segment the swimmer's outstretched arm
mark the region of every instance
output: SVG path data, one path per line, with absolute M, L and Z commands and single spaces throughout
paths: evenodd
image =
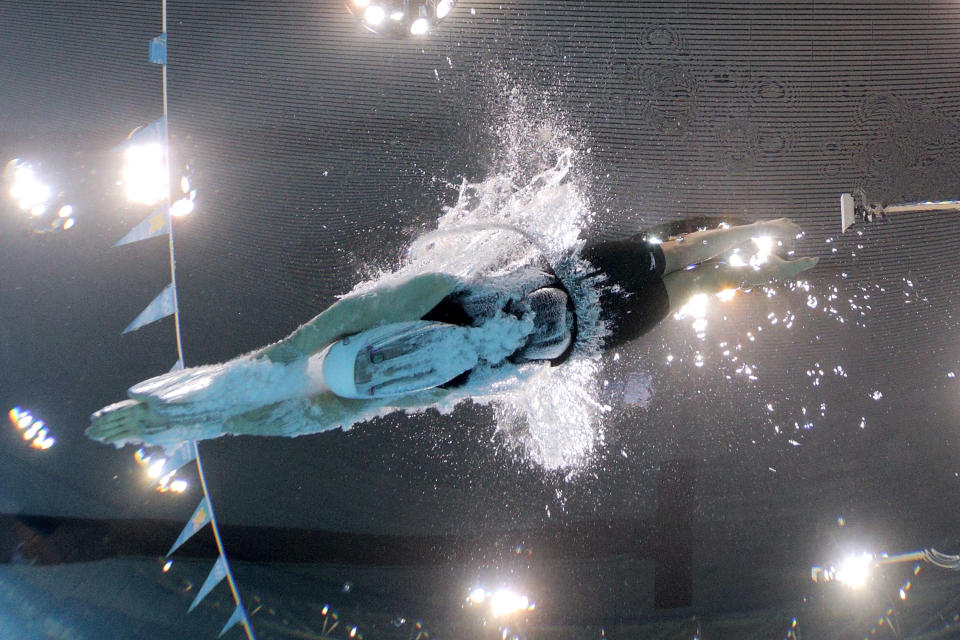
M 729 289 L 764 285 L 778 280 L 793 280 L 802 272 L 814 267 L 819 259 L 815 257 L 805 257 L 794 260 L 786 261 L 772 254 L 765 263 L 757 268 L 749 267 L 734 267 L 727 264 L 711 261 L 701 264 L 695 269 L 678 271 L 666 275 L 663 280 L 667 291 L 671 308 L 678 308 L 687 302 L 692 296 L 702 293 L 710 294 Z
M 682 240 L 668 241 L 661 244 L 665 260 L 665 275 L 681 270 L 691 265 L 701 263 L 716 257 L 745 243 L 756 237 L 768 236 L 785 240 L 793 239 L 803 231 L 800 227 L 786 218 L 779 218 L 774 220 L 760 221 L 749 224 L 699 231 L 687 234 Z
M 340 338 L 381 324 L 419 319 L 457 288 L 462 281 L 453 275 L 438 273 L 425 273 L 394 285 L 385 285 L 364 293 L 348 296 L 343 298 L 283 339 L 249 354 L 254 357 L 264 356 L 273 362 L 286 363 L 317 352 Z

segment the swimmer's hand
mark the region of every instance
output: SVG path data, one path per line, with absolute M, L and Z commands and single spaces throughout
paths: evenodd
M 801 273 L 813 268 L 819 261 L 819 257 L 803 257 L 793 260 L 785 260 L 775 255 L 771 254 L 767 259 L 765 263 L 754 269 L 744 269 L 745 280 L 741 286 L 747 287 L 764 285 L 774 281 L 792 281 Z
M 804 233 L 801 227 L 787 218 L 780 217 L 776 219 L 764 221 L 759 221 L 750 225 L 756 227 L 758 234 L 768 235 L 785 240 L 791 240 L 796 238 Z

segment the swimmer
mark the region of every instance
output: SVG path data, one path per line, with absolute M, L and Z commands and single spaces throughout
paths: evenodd
M 128 390 L 129 398 L 93 413 L 87 436 L 119 446 L 130 443 L 171 447 L 183 441 L 214 438 L 225 434 L 295 436 L 342 427 L 392 411 L 424 408 L 452 397 L 470 384 L 493 383 L 529 364 L 561 365 L 577 352 L 578 311 L 566 284 L 548 268 L 529 267 L 512 274 L 473 281 L 443 273 L 422 273 L 398 284 L 381 285 L 368 292 L 346 296 L 281 341 L 224 363 L 174 371 L 139 383 Z M 816 265 L 817 259 L 808 257 L 787 261 L 771 255 L 765 263 L 752 267 L 733 267 L 716 258 L 760 236 L 789 240 L 802 233 L 798 226 L 784 218 L 774 220 L 691 233 L 680 239 L 651 245 L 638 235 L 624 240 L 586 243 L 579 254 L 601 278 L 600 313 L 609 330 L 603 345 L 608 350 L 638 338 L 696 294 L 762 285 L 779 280 L 791 280 Z

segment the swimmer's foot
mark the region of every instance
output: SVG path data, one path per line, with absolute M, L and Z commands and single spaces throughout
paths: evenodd
M 750 286 L 758 286 L 778 280 L 783 281 L 793 280 L 801 273 L 814 267 L 819 261 L 819 257 L 804 257 L 793 260 L 784 260 L 775 255 L 770 255 L 765 263 L 756 269 L 745 270 L 745 279 L 744 284 Z

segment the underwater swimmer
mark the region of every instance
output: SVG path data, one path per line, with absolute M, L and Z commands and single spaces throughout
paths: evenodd
M 225 434 L 297 436 L 342 427 L 397 410 L 420 409 L 463 397 L 468 384 L 494 384 L 528 363 L 563 364 L 576 349 L 578 312 L 564 283 L 548 269 L 527 268 L 521 273 L 472 281 L 443 273 L 424 273 L 395 284 L 382 284 L 367 292 L 345 297 L 279 342 L 223 363 L 179 370 L 141 382 L 128 390 L 129 399 L 104 408 L 93 414 L 87 436 L 119 446 L 127 443 L 172 446 L 182 441 L 214 438 Z M 784 218 L 692 233 L 681 239 L 650 245 L 637 236 L 624 240 L 586 243 L 579 255 L 607 279 L 600 291 L 600 314 L 610 330 L 603 345 L 607 350 L 637 338 L 665 318 L 670 308 L 682 306 L 692 295 L 792 279 L 817 263 L 815 257 L 786 261 L 771 255 L 766 263 L 752 268 L 736 268 L 714 259 L 760 235 L 790 240 L 802 230 Z

